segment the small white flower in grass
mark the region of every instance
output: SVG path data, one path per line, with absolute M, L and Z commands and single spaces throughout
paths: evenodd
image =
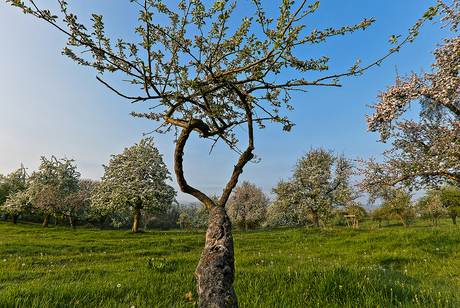
M 23 263 L 22 266 L 25 266 L 25 263 Z
M 6 262 L 8 260 L 5 259 L 2 261 Z
M 436 251 L 439 251 L 439 248 L 436 248 Z
M 121 286 L 121 284 L 117 284 L 117 288 L 120 288 Z

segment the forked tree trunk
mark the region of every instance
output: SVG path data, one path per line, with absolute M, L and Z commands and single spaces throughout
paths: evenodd
M 186 124 L 180 123 L 183 128 L 179 137 L 176 142 L 176 148 L 174 156 L 175 163 L 174 166 L 177 181 L 182 192 L 189 194 L 193 196 L 205 204 L 210 211 L 210 220 L 207 232 L 205 245 L 199 262 L 195 272 L 195 276 L 197 280 L 197 289 L 199 296 L 199 307 L 204 308 L 236 308 L 238 307 L 236 294 L 232 285 L 235 277 L 233 239 L 231 231 L 231 222 L 225 210 L 225 205 L 233 189 L 237 184 L 239 175 L 243 172 L 243 167 L 255 156 L 251 153 L 254 149 L 253 140 L 252 113 L 250 107 L 245 99 L 242 99 L 242 103 L 247 113 L 248 133 L 249 137 L 247 149 L 240 155 L 238 162 L 234 167 L 232 175 L 217 205 L 207 196 L 200 191 L 190 186 L 185 179 L 183 169 L 183 163 L 184 147 L 192 130 L 197 128 L 205 137 L 209 131 L 209 127 L 202 120 L 192 119 Z M 172 121 L 177 125 L 177 121 L 165 116 L 165 120 Z
M 236 294 L 232 285 L 235 277 L 233 239 L 231 231 L 231 222 L 224 207 L 216 206 L 210 210 L 210 220 L 206 235 L 206 239 L 205 246 L 202 252 L 201 257 L 195 272 L 195 276 L 197 280 L 197 289 L 199 297 L 199 307 L 204 308 L 238 307 Z
M 48 227 L 49 222 L 51 214 L 46 214 L 43 224 L 42 228 L 43 227 L 44 228 Z

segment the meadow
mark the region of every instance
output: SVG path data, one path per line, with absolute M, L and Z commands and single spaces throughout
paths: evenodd
M 396 224 L 384 224 L 378 229 L 373 222 L 361 223 L 361 228 L 335 227 L 329 230 L 298 228 L 259 229 L 250 231 L 234 230 L 236 279 L 234 284 L 241 307 L 460 307 L 460 229 L 447 220 L 438 227 L 429 227 L 425 221 L 414 221 L 407 230 Z M 16 225 L 0 221 L 0 307 L 111 307 L 195 307 L 197 299 L 194 271 L 204 244 L 205 231 L 147 231 L 137 234 L 126 231 L 102 231 L 80 227 L 73 231 L 66 227 L 54 226 L 44 229 L 39 224 L 20 222 Z

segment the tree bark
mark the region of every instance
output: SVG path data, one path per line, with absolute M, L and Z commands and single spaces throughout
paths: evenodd
M 46 214 L 43 224 L 42 228 L 43 227 L 44 228 L 48 227 L 49 222 L 51 214 Z
M 199 307 L 204 308 L 238 307 L 236 294 L 232 285 L 235 277 L 233 240 L 231 229 L 231 222 L 224 207 L 216 206 L 210 210 L 210 222 L 207 230 L 205 246 L 202 252 L 201 257 L 195 272 L 195 276 L 197 280 L 197 289 L 199 296 Z
M 99 220 L 99 225 L 100 223 L 99 227 L 101 231 L 104 229 L 104 223 L 106 219 L 107 216 L 103 215 L 101 215 L 101 218 Z
M 19 215 L 17 214 L 13 214 L 13 224 L 17 224 L 17 220 Z
M 72 217 L 72 215 L 69 215 L 70 223 L 72 229 L 75 230 L 76 226 L 77 219 Z
M 454 216 L 452 217 L 453 221 L 453 225 L 455 225 L 456 226 L 457 224 L 456 220 L 457 216 Z
M 312 215 L 313 227 L 315 228 L 319 227 L 319 222 L 318 215 L 316 213 L 312 213 Z
M 248 145 L 245 151 L 241 154 L 230 178 L 217 205 L 206 195 L 188 184 L 184 177 L 183 164 L 184 147 L 192 131 L 197 130 L 205 137 L 209 137 L 209 127 L 200 120 L 192 119 L 186 124 L 180 124 L 183 128 L 179 137 L 176 141 L 176 146 L 174 156 L 174 168 L 178 184 L 182 192 L 192 195 L 204 204 L 210 210 L 210 220 L 207 231 L 205 247 L 203 251 L 195 273 L 197 281 L 197 289 L 199 296 L 199 308 L 238 308 L 237 297 L 232 284 L 235 276 L 233 242 L 231 231 L 231 222 L 225 210 L 225 205 L 233 189 L 237 184 L 239 176 L 243 171 L 244 166 L 254 157 L 252 152 L 254 148 L 252 111 L 247 99 L 240 90 L 233 86 L 236 90 L 246 111 L 248 130 Z M 169 122 L 173 121 L 167 113 L 165 120 Z M 216 130 L 216 134 L 221 135 L 220 130 Z
M 398 213 L 398 216 L 400 220 L 405 228 L 408 228 L 408 226 L 404 219 L 403 218 L 401 213 Z
M 141 214 L 140 207 L 136 206 L 134 208 L 134 220 L 132 230 L 133 233 L 137 233 L 138 232 L 138 228 Z

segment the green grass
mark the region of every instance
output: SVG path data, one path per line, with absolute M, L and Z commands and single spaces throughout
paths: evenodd
M 234 234 L 236 261 L 236 279 L 234 284 L 241 307 L 460 307 L 460 230 L 447 220 L 439 227 L 428 227 L 425 221 L 414 221 L 408 230 L 399 225 L 383 223 L 380 229 L 372 222 L 362 223 L 360 229 L 338 227 L 328 230 L 298 228 L 262 229 L 251 231 L 236 230 Z M 205 232 L 150 231 L 140 234 L 133 234 L 127 231 L 102 231 L 79 229 L 75 231 L 62 227 L 43 229 L 37 224 L 19 222 L 17 226 L 3 220 L 0 224 L 0 307 L 193 307 L 197 299 L 194 271 L 204 244 Z M 192 298 L 185 296 L 191 291 Z

